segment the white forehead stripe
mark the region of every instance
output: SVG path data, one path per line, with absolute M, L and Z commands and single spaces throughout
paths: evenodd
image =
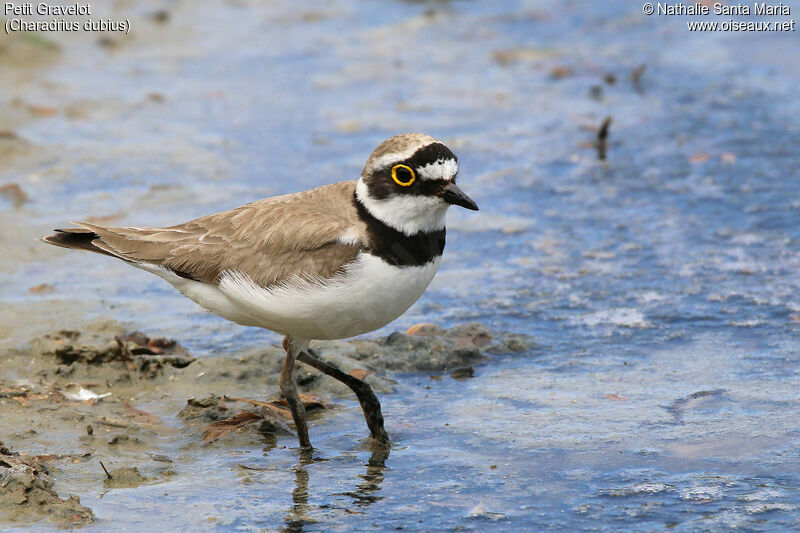
M 447 158 L 449 159 L 440 159 L 435 162 L 426 165 L 417 169 L 417 174 L 420 179 L 429 180 L 437 180 L 441 179 L 446 180 L 451 180 L 456 174 L 458 169 L 456 160 Z
M 372 172 L 379 170 L 392 164 L 409 158 L 420 149 L 421 146 L 413 145 L 404 150 L 388 153 L 376 159 L 371 161 L 368 170 Z

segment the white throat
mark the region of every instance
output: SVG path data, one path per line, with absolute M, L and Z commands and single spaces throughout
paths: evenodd
M 445 225 L 445 215 L 449 205 L 437 197 L 414 195 L 395 195 L 381 200 L 371 197 L 366 184 L 360 177 L 356 186 L 356 196 L 372 215 L 389 226 L 409 236 L 421 232 L 429 232 L 443 229 Z

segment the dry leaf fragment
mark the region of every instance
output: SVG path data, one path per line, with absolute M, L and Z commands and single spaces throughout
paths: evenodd
M 52 393 L 29 393 L 25 395 L 25 399 L 29 401 L 36 401 L 53 399 L 56 401 L 63 401 L 64 398 L 62 394 L 56 391 Z
M 206 429 L 206 432 L 203 438 L 203 442 L 212 442 L 234 431 L 251 423 L 262 420 L 263 418 L 252 412 L 241 412 L 231 417 L 211 423 Z
M 29 406 L 31 401 L 36 401 L 53 399 L 60 402 L 63 398 L 62 394 L 56 391 L 49 393 L 32 393 L 25 387 L 8 387 L 0 383 L 0 398 L 6 397 L 18 402 L 21 405 L 26 407 Z
M 132 355 L 161 355 L 167 350 L 175 347 L 177 343 L 176 340 L 163 338 L 151 338 L 138 331 L 135 331 L 118 337 L 120 342 L 134 344 L 135 346 L 129 348 Z
M 42 117 L 49 116 L 54 116 L 58 111 L 54 108 L 43 106 L 35 105 L 31 105 L 27 108 L 32 115 Z
M 349 374 L 350 375 L 360 380 L 363 380 L 366 376 L 374 373 L 373 371 L 365 369 L 355 368 L 350 371 Z
M 703 153 L 698 153 L 698 154 L 691 155 L 689 159 L 691 163 L 702 163 L 707 162 L 710 158 L 709 154 Z
M 629 399 L 626 397 L 621 396 L 617 394 L 606 394 L 604 397 L 607 399 L 618 401 L 625 401 Z
M 316 396 L 312 394 L 300 393 L 299 396 L 307 411 L 318 409 L 326 409 L 328 404 Z M 270 403 L 274 406 L 278 405 L 288 407 L 288 403 L 285 399 L 281 399 L 271 402 Z
M 9 397 L 26 396 L 28 392 L 27 390 L 21 387 L 7 387 L 1 384 L 0 385 L 0 397 Z
M 265 407 L 277 415 L 290 420 L 292 419 L 291 412 L 287 409 L 288 403 L 284 399 L 267 402 L 243 398 L 235 398 L 224 396 L 223 399 L 227 401 L 239 401 L 249 403 L 256 406 Z M 327 408 L 327 403 L 323 401 L 316 396 L 311 394 L 299 393 L 300 399 L 303 403 L 306 410 L 323 409 Z
M 279 406 L 275 405 L 271 402 L 267 402 L 256 400 L 241 398 L 236 398 L 224 396 L 222 400 L 229 401 L 239 401 L 252 404 L 266 409 L 272 413 L 285 419 L 291 419 L 292 416 L 289 410 Z
M 411 326 L 406 330 L 406 334 L 411 335 L 421 335 L 426 336 L 437 332 L 442 328 L 432 323 L 420 323 Z
M 569 66 L 559 65 L 555 65 L 550 71 L 550 78 L 557 80 L 562 79 L 570 76 L 573 74 L 573 70 Z
M 53 291 L 53 286 L 47 283 L 42 283 L 42 284 L 28 288 L 28 292 L 34 294 L 48 293 Z

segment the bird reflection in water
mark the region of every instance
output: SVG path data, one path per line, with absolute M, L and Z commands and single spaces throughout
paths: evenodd
M 309 514 L 308 495 L 308 491 L 309 475 L 305 467 L 313 462 L 312 454 L 312 450 L 305 449 L 301 449 L 300 454 L 300 463 L 294 467 L 295 477 L 295 487 L 292 492 L 292 500 L 293 502 L 284 519 L 285 525 L 282 531 L 291 532 L 302 532 L 305 524 L 310 524 L 316 522 Z
M 360 476 L 363 481 L 359 483 L 355 490 L 344 494 L 351 497 L 356 504 L 360 506 L 367 506 L 384 498 L 377 495 L 381 488 L 381 484 L 384 478 L 385 463 L 389 455 L 389 449 L 374 449 L 367 464 L 366 473 Z
M 295 468 L 296 484 L 292 494 L 293 502 L 284 519 L 285 526 L 281 530 L 289 533 L 302 532 L 305 525 L 315 524 L 317 520 L 312 517 L 310 511 L 312 510 L 308 503 L 309 485 L 309 475 L 306 467 L 317 460 L 313 459 L 311 450 L 301 451 L 300 462 Z M 366 472 L 359 476 L 362 480 L 354 490 L 339 494 L 351 497 L 354 503 L 360 507 L 366 507 L 382 499 L 378 494 L 381 489 L 381 484 L 384 478 L 385 465 L 390 453 L 390 449 L 378 446 L 373 449 L 367 464 Z

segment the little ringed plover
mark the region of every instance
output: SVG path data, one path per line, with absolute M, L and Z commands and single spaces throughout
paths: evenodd
M 273 197 L 169 227 L 113 227 L 83 222 L 75 228 L 59 229 L 42 240 L 51 244 L 112 256 L 165 279 L 181 293 L 209 311 L 238 324 L 261 327 L 285 335 L 284 348 L 288 353 L 278 382 L 293 415 L 301 448 L 311 448 L 304 410 L 292 373 L 297 359 L 345 383 L 359 398 L 371 436 L 379 443 L 388 444 L 379 402 L 368 384 L 314 357 L 308 350 L 310 340 L 347 338 L 383 327 L 401 315 L 422 295 L 437 271 L 445 244 L 445 213 L 451 204 L 478 211 L 478 205 L 456 186 L 457 158 L 444 144 L 425 134 L 410 133 L 390 137 L 372 152 L 358 180 L 340 182 L 297 193 Z

